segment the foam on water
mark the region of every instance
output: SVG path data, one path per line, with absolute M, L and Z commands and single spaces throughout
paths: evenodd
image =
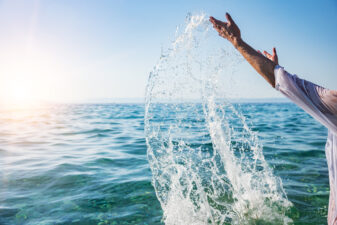
M 241 60 L 232 48 L 223 47 L 224 43 L 213 30 L 207 16 L 202 14 L 187 17 L 185 25 L 178 29 L 175 40 L 167 51 L 163 53 L 158 63 L 150 74 L 147 87 L 145 117 L 145 129 L 148 151 L 147 153 L 153 176 L 152 182 L 164 213 L 163 220 L 167 224 L 288 224 L 293 222 L 286 215 L 292 204 L 288 201 L 279 178 L 274 175 L 264 158 L 261 145 L 256 135 L 248 126 L 244 116 L 231 104 L 225 99 L 231 96 L 233 69 Z

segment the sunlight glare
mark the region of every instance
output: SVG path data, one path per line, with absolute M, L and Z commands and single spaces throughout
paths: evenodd
M 3 104 L 5 106 L 8 108 L 24 108 L 31 107 L 37 104 L 38 103 L 38 99 L 34 95 L 34 91 L 32 86 L 30 82 L 20 79 L 22 80 L 12 80 L 11 82 L 7 83 L 5 93 Z

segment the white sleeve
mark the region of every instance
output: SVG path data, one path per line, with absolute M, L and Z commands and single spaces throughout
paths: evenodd
M 274 70 L 275 80 L 275 88 L 292 101 L 308 113 L 318 121 L 334 133 L 337 134 L 337 115 L 331 112 L 327 106 L 323 103 L 321 98 L 318 92 L 321 92 L 324 88 L 305 80 L 299 78 L 295 75 L 290 74 L 281 67 L 277 65 Z

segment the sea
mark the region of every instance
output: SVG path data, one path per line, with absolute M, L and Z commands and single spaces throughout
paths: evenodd
M 244 60 L 228 42 L 226 46 L 213 29 L 206 14 L 187 15 L 185 23 L 178 27 L 175 36 L 168 47 L 164 47 L 158 61 L 149 74 L 143 104 L 45 104 L 40 106 L 16 108 L 0 108 L 0 225 L 20 224 L 27 225 L 76 224 L 81 225 L 153 224 L 178 225 L 267 225 L 304 224 L 321 225 L 327 222 L 329 191 L 328 172 L 324 149 L 328 130 L 291 102 L 262 101 L 258 102 L 232 102 L 239 89 L 235 84 L 244 80 L 237 80 L 237 70 Z
M 42 108 L 14 110 L 0 110 L 0 224 L 25 224 L 29 225 L 48 224 L 163 224 L 163 212 L 152 183 L 152 177 L 147 155 L 147 148 L 144 130 L 144 104 L 68 104 L 66 105 L 50 105 Z M 326 224 L 329 190 L 328 173 L 324 149 L 327 133 L 325 128 L 292 103 L 242 103 L 233 105 L 241 110 L 252 130 L 256 133 L 263 147 L 263 154 L 274 175 L 280 177 L 287 198 L 292 204 L 285 216 L 291 218 L 294 224 Z M 191 137 L 191 142 L 199 143 L 200 139 Z M 207 146 L 211 152 L 212 145 L 206 143 Z

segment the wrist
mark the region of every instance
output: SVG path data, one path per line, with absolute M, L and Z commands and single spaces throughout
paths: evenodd
M 239 47 L 243 45 L 244 41 L 240 38 L 242 37 L 237 37 L 239 38 L 234 38 L 232 42 L 232 43 L 234 46 L 234 47 L 238 49 Z

